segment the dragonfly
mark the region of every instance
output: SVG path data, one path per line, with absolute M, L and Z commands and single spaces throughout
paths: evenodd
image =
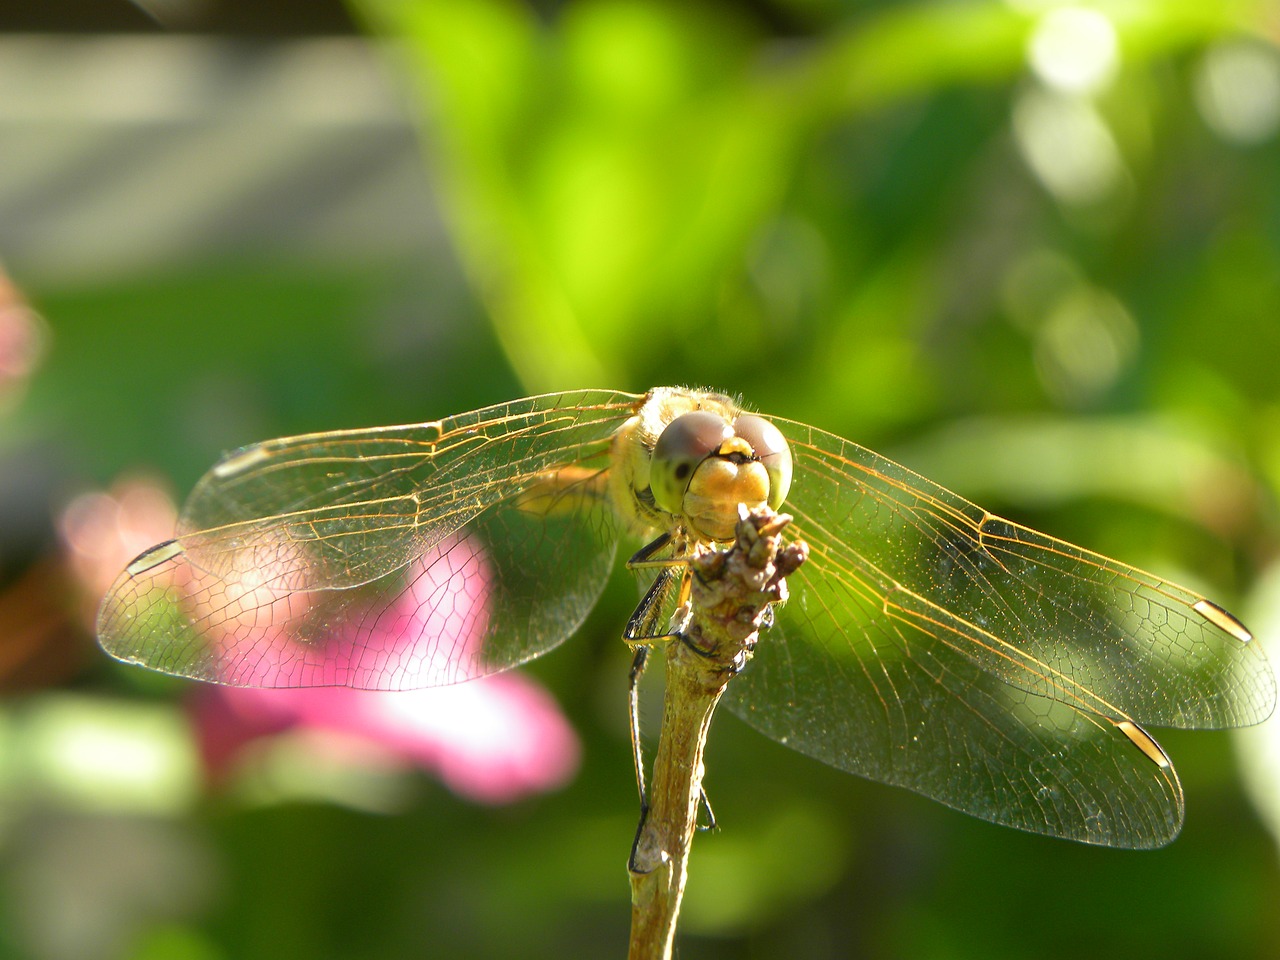
M 781 508 L 793 517 L 788 535 L 809 544 L 809 560 L 788 579 L 790 597 L 725 697 L 728 708 L 770 738 L 845 771 L 916 792 L 970 815 L 1021 830 L 1111 847 L 1154 848 L 1172 841 L 1184 822 L 1184 793 L 1169 758 L 1145 727 L 1221 728 L 1260 723 L 1274 710 L 1277 684 L 1262 649 L 1241 621 L 1214 602 L 1173 582 L 997 516 L 871 450 L 802 422 L 751 413 L 729 396 L 666 386 L 641 394 L 589 389 L 536 396 L 420 424 L 308 434 L 251 445 L 226 455 L 198 482 L 183 509 L 175 538 L 144 551 L 120 575 L 101 604 L 97 626 L 101 646 L 114 658 L 177 675 L 229 685 L 276 687 L 335 685 L 391 691 L 454 683 L 514 668 L 556 647 L 580 627 L 618 562 L 620 543 L 649 543 L 631 559 L 660 569 L 627 628 L 628 640 L 641 648 L 661 642 L 665 612 L 684 587 L 691 550 L 730 539 L 739 506 Z

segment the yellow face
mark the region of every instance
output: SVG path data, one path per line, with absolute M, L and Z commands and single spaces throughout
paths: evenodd
M 728 398 L 715 394 L 667 388 L 654 391 L 634 418 L 621 429 L 615 444 L 616 465 L 611 489 L 616 506 L 640 526 L 663 529 L 682 526 L 694 540 L 725 541 L 732 539 L 740 504 L 752 510 L 767 504 L 776 510 L 785 499 L 791 478 L 791 455 L 785 439 L 775 425 L 755 415 L 742 413 Z

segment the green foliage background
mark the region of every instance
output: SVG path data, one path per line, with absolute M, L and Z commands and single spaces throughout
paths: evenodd
M 1275 10 L 1260 2 L 1096 2 L 1118 45 L 1112 75 L 1083 92 L 1055 87 L 1027 56 L 1059 5 L 1044 1 L 688 3 L 624 0 L 530 6 L 498 0 L 354 0 L 371 36 L 397 39 L 387 56 L 419 106 L 426 162 L 464 280 L 437 280 L 455 265 L 352 262 L 324 268 L 226 260 L 129 284 L 30 288 L 57 345 L 6 432 L 55 438 L 99 485 L 145 464 L 186 489 L 222 448 L 275 434 L 434 417 L 523 394 L 585 386 L 711 385 L 870 445 L 993 509 L 1130 562 L 1198 585 L 1231 609 L 1267 614 L 1257 589 L 1278 551 L 1275 491 L 1280 479 L 1280 145 L 1275 126 L 1249 137 L 1215 115 L 1211 86 L 1222 57 L 1249 50 L 1277 62 Z M 712 733 L 707 783 L 722 830 L 696 839 L 679 957 L 1265 957 L 1280 954 L 1280 878 L 1274 845 L 1241 792 L 1227 734 L 1161 734 L 1188 792 L 1188 825 L 1174 846 L 1147 855 L 1096 850 L 998 829 L 791 754 L 724 716 Z M 554 691 L 586 744 L 583 772 L 564 792 L 499 810 L 477 809 L 423 780 L 392 816 L 316 801 L 259 803 L 217 792 L 168 817 L 58 811 L 8 767 L 0 854 L 11 931 L 34 896 L 28 882 L 41 835 L 74 836 L 78 818 L 108 819 L 126 879 L 159 834 L 200 851 L 185 862 L 209 891 L 181 910 L 140 910 L 117 955 L 141 957 L 621 957 L 629 914 L 625 859 L 636 815 L 623 711 L 626 653 L 615 639 L 633 595 L 620 579 L 580 635 L 532 668 Z M 173 706 L 183 689 L 97 662 L 78 683 L 82 692 Z M 409 315 L 429 331 L 397 349 L 376 346 L 391 320 Z M 0 932 L 0 956 L 27 956 L 21 936 Z M 48 692 L 10 709 L 17 723 Z

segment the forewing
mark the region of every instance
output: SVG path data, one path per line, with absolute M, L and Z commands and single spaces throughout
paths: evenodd
M 1117 719 L 1184 728 L 1214 728 L 1257 723 L 1270 715 L 1276 700 L 1275 680 L 1261 648 L 1231 615 L 1193 592 L 1140 570 L 999 518 L 900 466 L 854 444 L 804 425 L 778 421 L 793 447 L 797 476 L 786 509 L 796 514 L 795 536 L 807 539 L 824 572 L 873 595 L 889 615 L 937 636 L 980 668 L 1021 689 Z
M 1155 847 L 1175 836 L 1182 819 L 1181 790 L 1168 761 L 1136 722 L 1198 727 L 1248 723 L 1267 716 L 1275 700 L 1274 684 L 1261 652 L 1231 617 L 1190 592 L 1124 565 L 1011 524 L 863 448 L 800 424 L 776 420 L 792 446 L 796 474 L 785 509 L 796 517 L 789 534 L 810 544 L 810 561 L 789 580 L 791 599 L 757 649 L 752 664 L 730 689 L 731 708 L 776 740 L 847 770 L 914 790 L 979 817 L 1023 829 L 1113 846 Z
M 618 530 L 604 487 L 612 433 L 631 415 L 638 397 L 592 390 L 529 398 L 426 424 L 302 436 L 249 446 L 223 459 L 199 482 L 184 509 L 177 538 L 139 556 L 113 585 L 99 612 L 99 638 L 109 654 L 166 672 L 224 683 L 266 686 L 344 685 L 372 689 L 401 689 L 454 682 L 506 669 L 559 643 L 578 626 L 608 577 Z

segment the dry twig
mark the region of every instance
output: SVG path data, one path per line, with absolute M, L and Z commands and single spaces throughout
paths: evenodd
M 676 639 L 667 647 L 664 715 L 654 767 L 648 809 L 643 812 L 629 864 L 633 906 L 629 960 L 666 960 L 670 957 L 701 792 L 704 747 L 712 715 L 731 678 L 749 661 L 761 628 L 770 622 L 770 606 L 786 598 L 785 577 L 799 567 L 807 557 L 807 546 L 800 542 L 783 545 L 781 534 L 791 518 L 766 508 L 741 516 L 731 548 L 700 548 L 691 559 L 692 593 Z

